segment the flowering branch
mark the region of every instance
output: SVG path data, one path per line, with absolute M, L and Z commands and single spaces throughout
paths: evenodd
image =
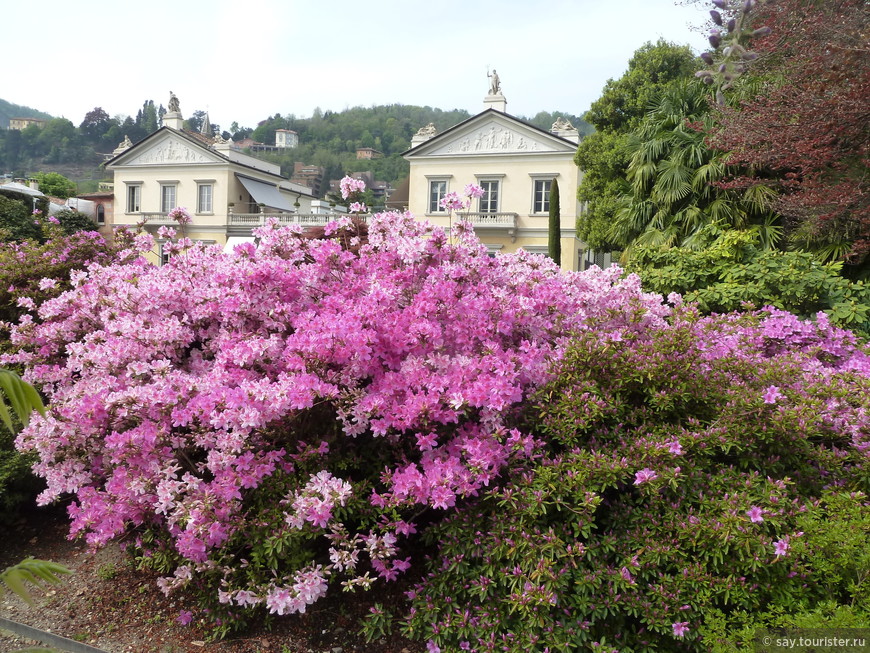
M 770 0 L 712 0 L 716 7 L 726 12 L 725 17 L 716 9 L 710 11 L 711 18 L 716 26 L 710 32 L 708 39 L 714 51 L 701 53 L 700 58 L 710 67 L 695 73 L 704 83 L 716 86 L 716 101 L 720 106 L 725 104 L 724 91 L 732 87 L 735 80 L 748 69 L 749 64 L 758 58 L 758 54 L 746 48 L 752 38 L 769 35 L 771 31 L 769 27 L 762 27 L 755 29 L 749 28 L 750 14 L 755 7 Z
M 448 192 L 439 202 L 440 207 L 448 211 L 449 225 L 449 231 L 452 240 L 452 217 L 453 211 L 460 211 L 465 210 L 466 222 L 470 211 L 473 200 L 481 198 L 485 194 L 485 190 L 480 186 L 469 182 L 465 187 L 465 199 L 462 199 L 457 192 Z

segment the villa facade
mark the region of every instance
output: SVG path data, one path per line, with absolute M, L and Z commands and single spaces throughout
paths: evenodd
M 280 167 L 244 154 L 231 142 L 184 130 L 180 111 L 164 115 L 163 126 L 136 144 L 124 141 L 105 165 L 113 175 L 115 200 L 111 226 L 115 229 L 123 226 L 133 228 L 140 224 L 155 235 L 160 225 L 176 225 L 167 215 L 175 207 L 186 207 L 193 220 L 186 228 L 186 235 L 194 240 L 225 246 L 234 237 L 250 237 L 253 229 L 264 224 L 269 217 L 276 217 L 281 223 L 324 224 L 326 217 L 311 210 L 315 198 L 310 188 L 291 182 L 280 175 Z M 162 243 L 159 239 L 156 259 L 163 260 Z
M 550 191 L 553 180 L 557 180 L 560 191 L 560 208 L 562 263 L 563 269 L 576 270 L 582 266 L 583 243 L 576 238 L 576 220 L 581 207 L 575 195 L 583 174 L 573 161 L 580 138 L 578 131 L 565 120 L 556 121 L 551 131 L 545 131 L 508 114 L 504 97 L 499 92 L 488 95 L 484 101 L 484 111 L 439 134 L 431 125 L 419 130 L 412 140 L 411 148 L 403 154 L 410 164 L 408 208 L 414 215 L 449 229 L 457 219 L 470 220 L 481 240 L 492 253 L 517 251 L 520 247 L 530 252 L 547 253 Z M 460 215 L 452 214 L 440 206 L 439 202 L 447 193 L 456 192 L 462 196 L 468 183 L 478 184 L 486 194 Z

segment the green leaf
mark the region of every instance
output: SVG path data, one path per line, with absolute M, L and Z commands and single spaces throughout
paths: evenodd
M 20 597 L 29 604 L 33 606 L 33 600 L 27 588 L 27 583 L 40 587 L 40 579 L 49 584 L 57 584 L 61 582 L 60 576 L 72 573 L 65 566 L 48 561 L 30 558 L 8 568 L 0 574 L 0 595 L 2 595 L 4 586 Z
M 15 431 L 9 408 L 4 400 L 4 396 L 8 401 L 14 415 L 26 426 L 29 421 L 30 414 L 35 410 L 42 414 L 46 411 L 39 394 L 33 386 L 23 380 L 13 371 L 0 368 L 0 418 L 10 431 Z

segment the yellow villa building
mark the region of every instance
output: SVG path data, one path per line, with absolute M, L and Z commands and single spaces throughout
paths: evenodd
M 186 228 L 186 235 L 194 240 L 227 247 L 242 240 L 250 240 L 253 229 L 264 224 L 269 217 L 275 217 L 283 224 L 323 225 L 329 220 L 322 202 L 315 199 L 310 188 L 292 182 L 281 176 L 279 166 L 244 154 L 230 141 L 185 130 L 175 95 L 170 100 L 170 112 L 164 116 L 162 127 L 135 144 L 124 139 L 105 166 L 113 174 L 115 195 L 112 228 L 143 226 L 150 233 L 155 234 L 161 225 L 176 226 L 167 214 L 175 207 L 186 207 L 193 221 Z M 157 239 L 156 260 L 164 261 L 163 242 Z
M 568 270 L 582 269 L 586 253 L 583 243 L 576 238 L 576 219 L 581 208 L 575 194 L 583 174 L 573 160 L 580 139 L 579 132 L 568 122 L 559 118 L 548 132 L 507 114 L 506 100 L 495 76 L 482 112 L 438 134 L 431 124 L 417 131 L 404 157 L 411 163 L 408 208 L 414 215 L 449 229 L 457 217 L 470 221 L 481 240 L 492 253 L 513 252 L 520 248 L 537 253 L 547 253 L 550 187 L 554 179 L 558 181 L 560 200 L 562 267 Z M 486 193 L 460 216 L 452 215 L 438 204 L 447 193 L 455 192 L 462 196 L 468 183 L 478 184 Z

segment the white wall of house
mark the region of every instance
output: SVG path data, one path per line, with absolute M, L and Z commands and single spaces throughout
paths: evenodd
M 547 251 L 549 216 L 541 196 L 542 183 L 556 179 L 559 185 L 563 269 L 577 270 L 579 266 L 579 253 L 583 245 L 576 237 L 576 219 L 581 207 L 576 198 L 576 190 L 583 175 L 573 160 L 577 143 L 542 131 L 501 112 L 486 111 L 457 126 L 418 145 L 404 154 L 410 165 L 409 209 L 416 216 L 446 228 L 459 217 L 433 207 L 433 184 L 445 183 L 444 190 L 463 195 L 466 184 L 490 182 L 498 191 L 497 206 L 491 203 L 482 205 L 476 199 L 468 210 L 473 214 L 482 210 L 514 215 L 500 215 L 493 226 L 486 226 L 486 218 L 482 218 L 474 227 L 482 242 L 494 252 L 512 252 L 522 247 L 530 251 Z
M 262 198 L 254 197 L 241 181 L 240 176 L 269 188 L 280 198 L 286 212 L 310 213 L 313 197 L 309 189 L 281 177 L 279 166 L 233 151 L 228 143 L 220 143 L 210 146 L 173 129 L 164 127 L 134 146 L 119 152 L 106 166 L 114 174 L 114 226 L 134 226 L 146 219 L 146 229 L 154 232 L 159 224 L 173 224 L 165 214 L 174 207 L 186 207 L 193 220 L 185 229 L 186 235 L 193 239 L 224 245 L 231 233 L 236 236 L 247 227 L 230 224 L 229 205 L 233 204 L 233 214 L 260 212 L 259 202 Z

